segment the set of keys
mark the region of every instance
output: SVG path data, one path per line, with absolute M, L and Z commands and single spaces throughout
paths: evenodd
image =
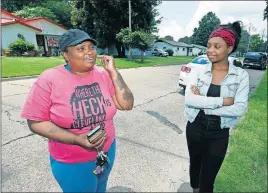
M 108 156 L 108 154 L 102 151 L 99 151 L 97 156 L 96 159 L 97 163 L 96 161 L 96 166 L 97 166 L 95 170 L 92 172 L 97 175 L 101 174 L 104 170 L 104 166 L 106 163 L 110 163 Z

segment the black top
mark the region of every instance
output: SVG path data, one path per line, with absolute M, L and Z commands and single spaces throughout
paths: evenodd
M 211 84 L 207 93 L 207 96 L 210 97 L 220 97 L 220 93 L 221 87 L 222 86 L 218 85 Z
M 221 86 L 219 85 L 211 84 L 207 93 L 207 96 L 210 97 L 220 97 Z M 206 118 L 210 120 L 220 121 L 220 116 L 214 115 L 205 115 L 204 111 L 202 110 L 198 113 L 200 113 L 201 117 L 206 119 Z

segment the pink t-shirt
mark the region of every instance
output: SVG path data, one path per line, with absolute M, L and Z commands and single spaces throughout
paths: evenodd
M 77 134 L 86 133 L 100 124 L 104 126 L 107 133 L 107 139 L 103 150 L 108 151 L 115 138 L 115 128 L 113 123 L 113 119 L 117 110 L 112 98 L 115 93 L 114 85 L 107 71 L 103 68 L 95 66 L 89 74 L 83 77 L 75 75 L 67 70 L 64 65 L 61 65 L 44 71 L 34 83 L 30 91 L 23 108 L 21 116 L 26 119 L 41 121 L 50 121 L 61 127 L 65 128 L 72 132 Z M 48 140 L 49 150 L 52 157 L 59 161 L 67 163 L 73 163 L 91 161 L 95 159 L 97 154 L 96 150 L 87 150 L 77 145 L 64 144 L 50 139 Z

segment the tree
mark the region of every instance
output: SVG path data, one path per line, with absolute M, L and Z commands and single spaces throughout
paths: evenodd
M 125 57 L 125 45 L 116 38 L 116 34 L 120 33 L 121 28 L 125 28 L 129 26 L 128 9 L 128 0 L 116 0 L 112 1 L 102 0 L 74 0 L 73 3 L 74 8 L 71 19 L 73 25 L 77 28 L 84 30 L 95 38 L 99 42 L 99 47 L 103 48 L 109 45 L 115 44 L 118 52 L 119 57 Z M 157 31 L 156 24 L 160 21 L 155 19 L 158 13 L 155 7 L 161 2 L 153 0 L 131 0 L 132 16 L 132 30 L 135 31 L 141 29 L 148 31 L 153 32 Z
M 123 28 L 125 29 L 121 29 L 121 30 L 116 36 L 117 40 L 123 42 L 124 46 L 129 47 L 127 46 L 131 46 L 133 48 L 138 48 L 141 52 L 141 61 L 143 61 L 143 56 L 145 51 L 152 47 L 155 37 L 150 33 L 152 32 L 148 32 L 141 30 L 139 30 L 131 32 L 129 28 Z
M 268 18 L 268 0 L 266 0 L 266 8 L 264 9 L 263 18 L 264 20 Z
M 247 30 L 243 29 L 242 28 L 241 34 L 241 38 L 237 48 L 237 52 L 246 53 L 247 51 L 248 44 L 250 35 Z
M 179 39 L 178 42 L 182 42 L 188 44 L 192 44 L 193 40 L 192 36 L 189 37 L 187 36 L 184 37 Z
M 145 51 L 152 47 L 154 40 L 154 36 L 149 33 L 151 32 L 141 31 L 133 31 L 131 35 L 131 47 L 138 48 L 141 52 L 141 61 L 143 61 L 143 56 Z
M 204 46 L 208 45 L 207 44 L 207 42 L 212 31 L 218 27 L 219 27 L 220 23 L 221 23 L 219 18 L 212 12 L 208 12 L 199 22 L 199 26 L 198 28 L 194 28 L 194 32 L 192 36 L 193 38 L 193 43 L 196 44 Z
M 266 52 L 267 53 L 268 52 L 267 47 L 268 49 L 267 45 L 268 47 L 267 42 L 266 40 L 265 42 L 261 44 L 260 48 L 260 52 Z
M 259 34 L 254 34 L 256 35 L 252 35 L 251 38 L 251 51 L 258 52 L 260 51 L 261 46 L 264 42 L 261 38 Z
M 58 23 L 68 28 L 72 28 L 71 21 L 71 14 L 70 14 L 72 10 L 72 2 L 69 0 L 3 0 L 2 3 L 2 8 L 6 10 L 15 14 L 19 11 L 25 9 L 25 7 L 30 7 L 36 9 L 36 7 L 41 7 L 49 9 L 54 15 L 52 18 L 55 17 L 57 19 L 52 21 L 58 21 Z M 28 17 L 27 12 L 27 8 L 23 15 L 27 15 L 25 16 Z
M 35 7 L 31 7 L 25 6 L 22 10 L 18 11 L 15 12 L 15 16 L 16 15 L 23 18 L 30 18 L 37 17 L 39 16 L 48 18 L 55 22 L 59 22 L 58 21 L 55 14 L 49 9 L 39 6 Z
M 43 0 L 2 0 L 1 3 L 1 9 L 3 9 L 7 11 L 12 13 L 19 10 L 22 10 L 24 6 L 35 6 L 40 5 L 42 1 L 45 1 Z
M 130 45 L 131 47 L 131 33 L 132 33 L 129 28 L 123 28 L 123 30 L 122 28 L 118 34 L 116 34 L 116 37 L 118 41 L 123 43 L 123 44 L 127 49 Z
M 163 39 L 167 40 L 174 41 L 174 38 L 172 36 L 168 35 L 163 38 Z
M 56 17 L 58 21 L 58 23 L 67 28 L 72 28 L 71 19 L 72 5 L 70 1 L 62 0 L 55 1 L 51 1 L 47 0 L 49 1 L 44 1 L 41 5 L 46 8 L 50 9 L 51 11 Z

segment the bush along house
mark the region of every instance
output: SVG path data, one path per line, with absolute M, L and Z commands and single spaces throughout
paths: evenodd
M 16 40 L 21 39 L 25 40 L 28 43 L 33 44 L 35 48 L 38 52 L 40 56 L 59 56 L 60 54 L 58 45 L 58 41 L 60 36 L 69 29 L 56 23 L 49 19 L 42 17 L 38 17 L 25 19 L 17 16 L 13 14 L 1 9 L 1 19 L 2 37 L 2 41 L 1 50 L 8 50 L 9 44 L 14 43 Z

